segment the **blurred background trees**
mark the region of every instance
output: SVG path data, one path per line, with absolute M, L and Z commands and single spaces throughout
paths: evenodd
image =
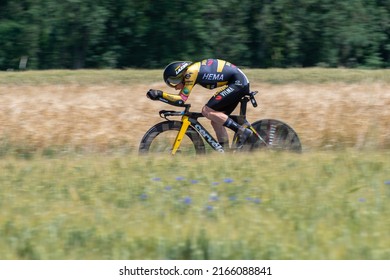
M 212 0 L 187 1 L 176 0 L 0 0 L 0 70 L 19 67 L 21 57 L 28 57 L 27 69 L 41 69 L 120 68 L 140 67 L 145 68 L 161 68 L 171 60 L 197 60 L 209 57 L 222 58 L 242 66 L 259 68 L 278 67 L 353 67 L 384 68 L 390 66 L 390 0 L 255 0 L 226 0 L 217 2 Z

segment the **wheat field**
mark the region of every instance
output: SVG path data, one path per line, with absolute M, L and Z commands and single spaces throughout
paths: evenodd
M 120 148 L 129 151 L 137 150 L 140 140 L 149 127 L 162 120 L 158 115 L 158 110 L 175 108 L 160 102 L 147 99 L 145 95 L 149 88 L 161 89 L 167 91 L 172 91 L 162 82 L 158 71 L 154 70 L 147 81 L 137 77 L 128 81 L 112 82 L 102 74 L 93 80 L 93 74 L 87 74 L 90 80 L 82 77 L 73 81 L 65 78 L 68 72 L 33 72 L 34 80 L 22 73 L 4 74 L 0 75 L 0 137 L 3 146 L 27 147 L 34 150 L 57 147 L 77 148 L 94 151 L 106 151 L 113 148 Z M 265 118 L 273 118 L 283 120 L 296 130 L 301 140 L 304 150 L 351 148 L 362 149 L 381 149 L 390 148 L 390 83 L 384 79 L 364 79 L 352 82 L 328 78 L 318 83 L 307 80 L 298 77 L 296 81 L 278 83 L 261 79 L 263 72 L 258 73 L 250 70 L 251 89 L 261 92 L 256 96 L 260 107 L 254 108 L 249 105 L 248 120 L 253 121 Z M 213 92 L 196 86 L 187 102 L 192 104 L 192 111 L 200 110 Z M 56 80 L 50 80 L 50 74 L 55 76 Z M 326 70 L 318 75 L 326 76 Z M 280 76 L 280 72 L 275 72 L 274 76 Z

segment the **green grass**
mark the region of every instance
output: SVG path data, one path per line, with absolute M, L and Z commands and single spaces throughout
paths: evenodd
M 125 70 L 56 70 L 36 71 L 14 72 L 0 72 L 0 85 L 23 85 L 70 84 L 89 85 L 93 84 L 128 85 L 134 83 L 149 84 L 151 83 L 162 82 L 162 69 L 151 70 L 139 69 L 129 69 Z M 294 82 L 312 84 L 336 82 L 349 83 L 365 83 L 379 82 L 390 83 L 390 70 L 386 69 L 382 70 L 351 69 L 319 68 L 302 68 L 280 69 L 243 69 L 251 82 L 258 82 L 276 84 L 285 84 Z
M 139 157 L 135 155 L 122 156 L 80 155 L 47 158 L 35 156 L 33 160 L 25 160 L 7 156 L 0 159 L 0 259 L 390 259 L 389 219 L 390 211 L 390 155 L 389 151 L 371 152 L 338 151 L 340 152 L 295 154 L 261 153 L 253 155 L 212 154 L 202 157 Z

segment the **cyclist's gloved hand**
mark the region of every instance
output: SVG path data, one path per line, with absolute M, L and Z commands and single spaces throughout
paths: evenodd
M 163 92 L 161 90 L 157 90 L 151 89 L 147 92 L 147 97 L 153 100 L 157 100 L 161 97 L 162 97 Z

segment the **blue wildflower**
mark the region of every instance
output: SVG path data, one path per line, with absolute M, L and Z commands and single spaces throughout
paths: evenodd
M 172 188 L 171 186 L 167 186 L 166 185 L 165 190 L 169 191 L 173 189 Z
M 232 201 L 236 201 L 237 199 L 237 197 L 233 195 L 229 197 L 229 200 Z
M 390 185 L 390 180 L 388 180 L 384 182 L 386 185 Z
M 197 184 L 198 182 L 198 180 L 191 180 L 192 185 L 193 184 Z
M 256 198 L 252 201 L 255 201 L 253 202 L 257 204 L 261 203 L 261 200 L 258 198 Z
M 212 185 L 215 186 L 219 185 L 221 183 L 217 182 L 213 182 Z
M 184 203 L 188 205 L 189 205 L 193 202 L 192 201 L 191 197 L 185 197 L 183 200 Z
M 176 180 L 179 181 L 183 181 L 184 179 L 184 177 L 180 176 L 176 177 Z
M 212 202 L 218 201 L 219 200 L 218 195 L 217 193 L 211 193 L 209 197 L 209 201 Z
M 212 211 L 213 210 L 213 206 L 211 205 L 207 205 L 206 208 L 207 211 Z
M 160 177 L 156 177 L 151 179 L 154 181 L 161 181 L 161 178 Z
M 148 198 L 147 194 L 143 193 L 140 195 L 140 199 L 142 200 L 146 200 Z
M 362 203 L 366 202 L 366 199 L 364 198 L 359 198 L 359 200 L 358 201 Z
M 225 178 L 224 181 L 226 183 L 232 183 L 233 181 L 233 179 L 229 178 Z

